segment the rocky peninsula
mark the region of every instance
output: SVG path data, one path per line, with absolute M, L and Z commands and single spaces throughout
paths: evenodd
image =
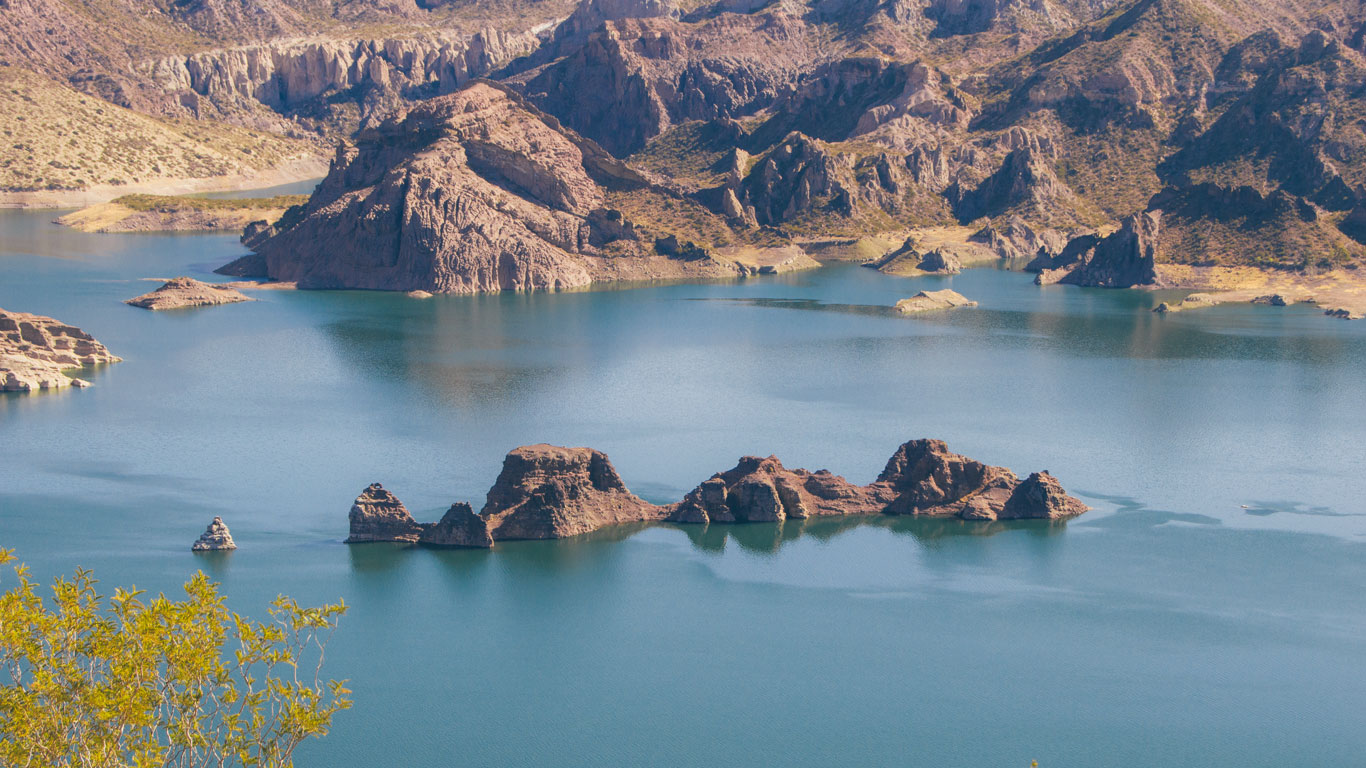
M 359 136 L 356 147 L 340 147 L 329 174 L 305 206 L 293 209 L 273 227 L 252 227 L 242 241 L 255 252 L 219 269 L 222 274 L 295 282 L 301 288 L 350 288 L 451 293 L 575 289 L 602 282 L 672 278 L 732 277 L 815 265 L 794 246 L 785 245 L 766 257 L 763 244 L 749 244 L 729 258 L 703 244 L 707 230 L 725 232 L 725 221 L 662 182 L 637 171 L 535 107 L 507 86 L 481 81 L 399 113 Z
M 165 310 L 253 301 L 251 298 L 239 292 L 236 288 L 239 284 L 211 284 L 183 276 L 171 279 L 153 291 L 125 301 L 128 305 L 153 310 Z
M 251 223 L 261 221 L 268 225 L 278 220 L 288 208 L 308 202 L 308 195 L 291 195 L 261 198 L 219 199 L 172 195 L 137 194 L 121 196 L 109 202 L 93 205 L 57 218 L 55 222 L 84 232 L 99 233 L 122 233 L 172 231 L 225 231 L 239 233 Z
M 569 448 L 541 444 L 517 448 L 510 452 L 478 515 L 468 503 L 455 503 L 437 523 L 419 523 L 394 495 L 376 483 L 364 490 L 351 509 L 348 543 L 395 542 L 438 546 L 487 548 L 502 540 L 567 538 L 607 526 L 635 522 L 667 522 L 685 524 L 768 522 L 825 516 L 888 515 L 922 515 L 970 520 L 1067 519 L 1084 513 L 1089 507 L 1067 494 L 1052 475 L 1039 471 L 1022 480 L 1008 469 L 989 465 L 951 452 L 942 440 L 911 440 L 898 448 L 874 483 L 860 487 L 826 470 L 787 469 L 776 457 L 743 457 L 733 469 L 713 475 L 675 504 L 655 505 L 640 499 L 627 488 L 605 454 L 587 447 Z
M 81 329 L 41 315 L 13 312 L 0 309 L 0 391 L 28 391 L 75 386 L 82 387 L 89 386 L 89 382 L 65 375 L 64 371 L 105 363 L 118 362 L 122 359 L 111 354 L 106 347 Z

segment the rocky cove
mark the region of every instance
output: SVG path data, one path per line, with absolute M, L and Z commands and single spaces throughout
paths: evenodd
M 396 542 L 441 547 L 489 548 L 501 540 L 554 539 L 583 535 L 613 524 L 660 522 L 688 524 L 778 522 L 828 516 L 915 515 L 977 521 L 1027 519 L 1064 520 L 1085 513 L 1089 507 L 1067 494 L 1048 472 L 1035 472 L 1022 481 L 1006 468 L 990 466 L 949 451 L 944 441 L 915 439 L 899 447 L 875 482 L 861 487 L 825 470 L 788 469 L 775 457 L 743 457 L 733 469 L 713 475 L 675 504 L 655 505 L 640 499 L 626 487 L 605 453 L 591 449 L 539 445 L 525 446 L 510 451 L 481 511 L 476 515 L 469 503 L 455 502 L 437 523 L 418 523 L 398 498 L 376 482 L 363 491 L 350 509 L 348 543 Z

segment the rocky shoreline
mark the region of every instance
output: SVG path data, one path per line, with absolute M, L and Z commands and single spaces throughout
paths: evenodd
M 770 522 L 828 516 L 915 515 L 982 521 L 1021 519 L 1065 520 L 1084 513 L 1089 507 L 1070 495 L 1044 470 L 1022 480 L 1006 468 L 989 465 L 949 451 L 944 441 L 921 439 L 900 445 L 875 482 L 860 487 L 826 470 L 787 469 L 776 457 L 743 457 L 733 469 L 713 475 L 675 504 L 656 505 L 639 498 L 627 488 L 605 453 L 593 449 L 541 445 L 524 446 L 509 452 L 479 514 L 467 503 L 455 502 L 437 523 L 419 523 L 396 497 L 377 482 L 364 490 L 350 509 L 348 543 L 392 542 L 442 547 L 491 548 L 496 541 L 563 538 L 585 534 L 607 526 L 639 522 L 666 522 L 684 524 Z
M 69 386 L 86 387 L 90 382 L 65 375 L 64 371 L 121 360 L 88 333 L 50 317 L 26 313 L 10 312 L 0 309 L 0 391 L 28 391 L 60 388 Z

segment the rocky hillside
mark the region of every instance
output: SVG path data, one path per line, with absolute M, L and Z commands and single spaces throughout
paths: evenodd
M 435 0 L 214 0 L 154 4 L 154 12 L 132 14 L 124 0 L 10 0 L 0 10 L 0 26 L 28 34 L 2 54 L 76 90 L 163 120 L 217 121 L 322 146 L 347 139 L 320 197 L 269 239 L 255 238 L 268 270 L 321 284 L 406 284 L 423 280 L 358 276 L 378 266 L 337 239 L 332 264 L 286 267 L 283 242 L 356 203 L 362 190 L 381 190 L 388 206 L 425 201 L 403 215 L 436 222 L 437 191 L 393 187 L 385 174 L 420 179 L 449 199 L 477 199 L 507 226 L 464 247 L 442 232 L 401 241 L 428 260 L 486 261 L 493 249 L 515 240 L 522 264 L 555 264 L 514 277 L 461 277 L 450 290 L 581 285 L 606 276 L 606 244 L 648 257 L 841 242 L 826 253 L 875 259 L 910 238 L 967 264 L 991 253 L 1055 271 L 1117 251 L 1091 247 L 1140 214 L 1157 223 L 1139 238 L 1155 264 L 1260 266 L 1301 271 L 1357 268 L 1366 257 L 1365 8 L 1362 0 L 996 0 L 992 2 L 793 0 L 783 2 L 628 0 L 439 2 Z M 495 159 L 463 137 L 469 126 L 449 112 L 477 93 L 504 101 L 515 125 L 527 119 L 577 148 L 553 171 L 527 147 L 501 143 Z M 1137 270 L 1099 265 L 1068 272 L 1074 283 L 1105 271 L 1105 285 Z M 535 180 L 582 191 L 568 197 L 503 178 L 536 169 Z M 34 21 L 62 5 L 70 10 L 36 43 Z M 573 226 L 588 226 L 588 241 L 567 236 Z M 105 18 L 104 28 L 72 20 Z
M 765 249 L 736 238 L 721 219 L 673 189 L 638 172 L 525 102 L 514 92 L 493 83 L 476 82 L 454 94 L 429 100 L 360 135 L 357 146 L 340 149 L 329 173 L 307 204 L 290 210 L 275 226 L 251 230 L 244 240 L 256 253 L 219 270 L 227 274 L 267 277 L 309 288 L 354 288 L 461 293 L 510 290 L 579 288 L 596 282 L 664 278 L 734 276 L 748 270 L 746 257 L 723 258 L 729 250 L 772 251 L 767 267 L 793 266 L 801 252 L 780 248 Z
M 318 167 L 311 144 L 271 133 L 206 121 L 156 118 L 83 94 L 69 86 L 22 69 L 0 66 L 0 136 L 5 150 L 0 155 L 0 202 L 52 199 L 73 201 L 59 193 L 106 190 L 104 197 L 191 180 L 220 180 L 221 186 L 262 186 L 282 169 L 298 166 L 302 175 Z

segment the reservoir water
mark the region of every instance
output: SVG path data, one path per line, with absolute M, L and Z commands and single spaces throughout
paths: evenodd
M 105 584 L 173 591 L 198 568 L 220 580 L 233 608 L 258 617 L 279 592 L 313 603 L 343 599 L 352 607 L 328 652 L 331 675 L 350 679 L 356 706 L 298 755 L 299 766 L 1019 766 L 1359 766 L 1366 740 L 1366 323 L 1335 321 L 1308 307 L 1224 306 L 1170 316 L 1151 313 L 1161 294 L 1036 286 L 1022 273 L 981 268 L 950 278 L 892 278 L 853 265 L 735 282 L 649 285 L 629 290 L 417 299 L 383 293 L 260 291 L 254 303 L 155 314 L 120 303 L 177 274 L 212 280 L 211 269 L 242 253 L 234 237 L 207 235 L 86 235 L 49 224 L 52 212 L 0 212 L 0 307 L 54 316 L 91 332 L 126 361 L 89 373 L 93 389 L 0 397 L 0 547 L 14 548 L 43 580 L 89 566 Z M 901 441 L 938 436 L 958 452 L 1023 473 L 1046 468 L 1095 509 L 1064 526 L 901 519 L 700 527 L 634 526 L 556 542 L 500 543 L 493 552 L 343 546 L 350 502 L 369 482 L 384 482 L 422 519 L 435 520 L 453 500 L 481 503 L 507 449 L 536 441 L 604 449 L 631 488 L 654 502 L 672 501 L 743 454 L 777 454 L 785 462 L 869 482 Z M 947 286 L 980 302 L 980 307 L 913 319 L 885 309 L 919 290 Z M 241 549 L 222 556 L 192 556 L 188 547 L 215 514 L 226 519 Z

